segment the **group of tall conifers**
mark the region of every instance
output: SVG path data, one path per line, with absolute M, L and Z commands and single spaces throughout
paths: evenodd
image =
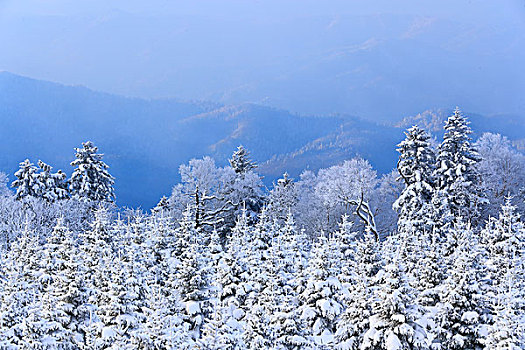
M 20 163 L 20 168 L 15 174 L 16 179 L 11 185 L 16 188 L 16 198 L 20 200 L 27 197 L 44 199 L 48 202 L 53 202 L 71 197 L 97 202 L 104 201 L 113 201 L 115 197 L 113 186 L 114 178 L 107 172 L 108 166 L 102 160 L 103 155 L 98 153 L 98 148 L 90 141 L 83 143 L 83 148 L 75 148 L 76 153 L 75 155 L 76 159 L 70 164 L 75 168 L 69 180 L 66 174 L 60 170 L 53 174 L 52 167 L 39 159 L 37 167 L 27 159 Z
M 265 198 L 261 192 L 261 180 L 246 150 L 240 146 L 232 156 L 229 167 L 217 168 L 211 158 L 193 160 L 180 168 L 182 183 L 174 187 L 171 198 L 163 198 L 150 214 L 130 210 L 112 220 L 107 208 L 88 209 L 93 218 L 82 230 L 71 231 L 65 223 L 74 221 L 64 212 L 49 234 L 39 234 L 29 223 L 23 227 L 2 257 L 0 300 L 0 348 L 13 349 L 357 349 L 363 350 L 440 349 L 522 349 L 525 345 L 525 228 L 513 203 L 524 199 L 507 197 L 498 216 L 484 220 L 484 207 L 489 201 L 481 189 L 480 158 L 470 140 L 468 122 L 458 109 L 446 121 L 443 142 L 435 149 L 430 136 L 416 125 L 406 131 L 406 138 L 397 146 L 400 154 L 397 169 L 404 188 L 393 205 L 398 214 L 396 231 L 379 241 L 371 208 L 353 189 L 348 190 L 333 174 L 349 174 L 349 178 L 373 188 L 378 182 L 366 180 L 372 175 L 365 160 L 356 160 L 319 178 L 333 181 L 318 188 L 328 196 L 341 195 L 351 210 L 359 213 L 365 225 L 354 225 L 346 214 L 333 231 L 308 232 L 297 224 L 293 212 L 297 206 L 307 206 L 298 186 L 285 174 Z M 42 163 L 40 173 L 26 161 L 16 175 L 17 199 L 36 197 L 51 202 L 62 193 L 94 203 L 113 199 L 112 179 L 95 147 L 89 142 L 77 151 L 74 173 L 66 185 L 65 176 Z M 54 188 L 46 197 L 41 189 Z
M 446 122 L 443 140 L 435 153 L 430 143 L 431 138 L 425 131 L 417 126 L 408 129 L 405 140 L 398 145 L 399 158 L 398 169 L 401 178 L 405 184 L 404 190 L 393 206 L 399 213 L 398 232 L 408 229 L 407 225 L 412 226 L 414 230 L 425 231 L 441 229 L 456 218 L 461 218 L 467 221 L 479 220 L 483 205 L 488 202 L 481 190 L 481 178 L 476 166 L 481 158 L 471 143 L 470 135 L 471 131 L 465 118 L 457 108 L 454 113 Z
M 417 125 L 407 130 L 405 140 L 399 144 L 398 171 L 406 186 L 393 206 L 398 212 L 397 233 L 389 238 L 386 243 L 391 245 L 389 260 L 402 267 L 408 287 L 413 288 L 412 292 L 401 292 L 406 296 L 412 294 L 412 303 L 427 312 L 427 333 L 431 335 L 433 347 L 449 349 L 518 349 L 525 346 L 523 317 L 525 309 L 523 288 L 525 280 L 524 269 L 525 230 L 519 214 L 510 200 L 521 201 L 525 199 L 507 197 L 498 218 L 490 217 L 483 223 L 483 210 L 490 200 L 482 190 L 482 178 L 477 164 L 481 159 L 469 136 L 471 131 L 465 118 L 457 108 L 454 113 L 446 122 L 443 140 L 434 153 L 430 143 L 430 136 Z M 410 344 L 411 338 L 407 336 L 405 345 Z

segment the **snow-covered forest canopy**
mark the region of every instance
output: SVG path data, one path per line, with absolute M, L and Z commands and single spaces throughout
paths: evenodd
M 472 141 L 468 119 L 457 108 L 445 123 L 443 140 L 437 140 L 419 126 L 410 127 L 397 147 L 400 158 L 394 171 L 381 177 L 366 159 L 354 158 L 316 172 L 305 170 L 297 180 L 286 174 L 267 189 L 248 150 L 241 146 L 233 152 L 229 166 L 219 167 L 212 158 L 193 159 L 179 168 L 181 182 L 149 212 L 115 206 L 114 179 L 98 148 L 90 140 L 75 150 L 71 177 L 40 160 L 24 160 L 10 182 L 7 175 L 0 173 L 0 349 L 462 349 L 525 349 L 525 227 L 522 218 L 525 213 L 525 156 L 514 148 L 504 135 L 487 133 Z

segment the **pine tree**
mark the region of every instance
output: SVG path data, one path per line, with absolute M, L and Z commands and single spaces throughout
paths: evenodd
M 83 291 L 83 282 L 80 269 L 81 260 L 71 233 L 63 224 L 63 218 L 59 218 L 53 230 L 44 247 L 39 274 L 40 287 L 45 296 L 42 302 L 42 317 L 49 326 L 46 336 L 51 339 L 65 349 L 73 347 L 76 339 L 83 338 L 80 331 L 83 315 L 79 312 L 81 307 L 86 301 L 86 296 Z
M 318 240 L 314 245 L 311 258 L 308 266 L 305 272 L 307 279 L 305 288 L 299 296 L 301 304 L 299 308 L 301 320 L 307 336 L 319 345 L 327 345 L 333 342 L 333 335 L 335 332 L 336 319 L 342 311 L 342 306 L 337 300 L 337 295 L 342 286 L 336 277 L 329 274 L 330 269 L 328 256 L 330 247 L 326 238 L 321 235 Z
M 241 214 L 238 218 L 235 226 L 232 230 L 232 236 L 228 246 L 228 250 L 237 261 L 243 270 L 243 281 L 249 290 L 249 295 L 247 295 L 247 304 L 249 305 L 255 297 L 257 291 L 260 291 L 264 286 L 267 280 L 267 276 L 264 272 L 264 266 L 260 263 L 266 260 L 269 248 L 267 235 L 271 235 L 264 226 L 259 226 L 254 230 L 249 221 L 247 211 L 244 207 Z
M 432 237 L 431 241 L 427 236 L 421 247 L 420 259 L 416 262 L 415 267 L 411 274 L 412 278 L 411 285 L 418 291 L 417 302 L 424 307 L 428 306 L 432 307 L 436 305 L 439 300 L 439 289 L 445 277 L 444 274 L 445 265 L 441 255 L 439 243 L 437 237 Z
M 398 165 L 398 169 L 400 176 L 405 182 L 405 187 L 399 198 L 394 202 L 393 207 L 399 212 L 398 223 L 398 232 L 413 230 L 413 233 L 420 234 L 431 231 L 429 210 L 433 193 L 433 189 L 434 181 L 433 176 L 435 156 L 429 142 L 430 136 L 423 130 L 416 126 L 414 126 L 405 132 L 406 138 L 399 144 L 397 149 L 400 154 Z
M 133 255 L 122 255 L 114 260 L 111 272 L 112 277 L 109 290 L 103 294 L 102 302 L 98 305 L 104 329 L 110 329 L 117 332 L 117 338 L 113 340 L 112 349 L 121 349 L 130 346 L 137 349 L 144 348 L 148 342 L 147 334 L 143 328 L 145 317 L 143 311 L 146 307 L 145 302 L 145 287 L 137 268 L 140 263 Z
M 357 271 L 363 276 L 370 280 L 370 284 L 374 284 L 378 273 L 381 269 L 382 265 L 382 258 L 379 244 L 371 233 L 365 233 L 362 238 L 357 240 L 355 264 L 357 264 Z
M 284 223 L 277 232 L 277 236 L 273 240 L 275 246 L 272 252 L 280 262 L 280 273 L 284 273 L 287 281 L 291 279 L 299 260 L 303 257 L 301 251 L 303 247 L 300 246 L 300 238 L 297 231 L 295 220 L 291 211 L 289 210 Z M 336 265 L 335 261 L 332 266 Z
M 487 252 L 487 259 L 485 263 L 488 269 L 488 278 L 491 282 L 493 287 L 492 290 L 496 294 L 498 288 L 503 284 L 508 273 L 512 271 L 517 279 L 521 279 L 525 278 L 523 268 L 523 257 L 525 246 L 525 226 L 520 220 L 520 215 L 516 212 L 516 208 L 512 203 L 510 198 L 507 198 L 505 204 L 502 205 L 501 212 L 498 219 L 490 218 L 481 233 L 484 245 Z
M 180 226 L 177 232 L 180 250 L 180 254 L 175 256 L 178 261 L 176 271 L 170 283 L 178 291 L 185 309 L 183 315 L 183 319 L 186 324 L 187 329 L 192 332 L 192 336 L 197 340 L 200 336 L 201 328 L 204 324 L 206 316 L 206 309 L 204 309 L 204 301 L 208 299 L 209 276 L 206 270 L 205 262 L 199 250 L 200 234 L 195 227 L 194 223 L 191 219 L 191 213 L 186 213 L 184 219 L 180 222 Z
M 245 335 L 245 343 L 250 344 L 254 339 L 258 345 L 278 349 L 297 349 L 304 348 L 308 343 L 301 333 L 300 324 L 297 319 L 296 304 L 297 296 L 292 284 L 297 249 L 295 224 L 290 211 L 283 227 L 272 227 L 273 233 L 268 236 L 273 236 L 265 255 L 265 259 L 260 272 L 265 278 L 257 297 L 254 305 L 249 307 L 246 319 L 247 327 Z
M 12 183 L 12 187 L 16 188 L 16 194 L 15 196 L 17 200 L 23 199 L 29 196 L 33 197 L 37 197 L 40 192 L 43 185 L 39 180 L 37 173 L 37 168 L 27 159 L 19 164 L 20 168 L 15 174 L 16 180 Z
M 248 151 L 240 144 L 237 149 L 232 155 L 231 159 L 229 160 L 230 166 L 234 169 L 236 173 L 245 173 L 256 168 L 257 164 L 250 159 L 250 155 Z
M 437 190 L 447 197 L 447 204 L 453 217 L 462 217 L 469 220 L 476 220 L 479 216 L 480 209 L 486 201 L 480 189 L 480 179 L 476 167 L 480 159 L 476 149 L 471 143 L 470 135 L 472 132 L 465 117 L 461 114 L 460 110 L 456 108 L 453 115 L 449 117 L 445 124 L 445 132 L 443 140 L 439 148 L 435 173 L 437 184 Z
M 55 345 L 52 339 L 50 340 L 45 336 L 48 331 L 48 326 L 49 326 L 43 318 L 42 311 L 42 304 L 40 303 L 40 299 L 32 299 L 27 307 L 27 316 L 22 321 L 20 325 L 21 333 L 21 338 L 19 344 L 19 348 L 26 349 L 42 349 L 46 348 L 46 344 L 48 344 L 52 347 Z
M 224 183 L 220 191 L 219 197 L 231 205 L 230 210 L 224 211 L 223 218 L 227 231 L 233 227 L 236 219 L 241 213 L 241 211 L 246 210 L 250 221 L 254 221 L 264 202 L 262 190 L 263 186 L 260 176 L 253 170 L 257 168 L 257 164 L 250 159 L 248 151 L 243 146 L 239 146 L 237 150 L 233 153 L 232 157 L 229 161 L 231 166 L 223 168 L 224 174 Z
M 368 279 L 356 273 L 351 287 L 345 290 L 346 294 L 340 297 L 344 302 L 345 308 L 343 312 L 339 317 L 337 321 L 337 329 L 335 337 L 338 349 L 347 350 L 356 350 L 360 348 L 364 335 L 368 327 L 371 314 L 370 300 L 372 296 L 370 287 L 368 284 Z
M 165 196 L 163 196 L 158 203 L 152 210 L 153 213 L 158 213 L 162 214 L 163 213 L 167 213 L 169 209 L 169 201 L 167 197 Z
M 39 263 L 42 252 L 38 239 L 34 232 L 30 231 L 27 222 L 20 237 L 13 243 L 4 263 L 4 271 L 6 280 L 2 283 L 0 305 L 0 344 L 8 349 L 15 347 L 22 347 L 29 342 L 39 342 L 43 333 L 41 324 L 35 324 L 41 319 L 40 296 L 38 279 Z M 36 334 L 31 334 L 33 327 Z
M 124 326 L 120 321 L 120 316 L 125 308 L 121 296 L 125 295 L 126 293 L 122 274 L 119 273 L 123 268 L 118 258 L 114 258 L 110 263 L 99 267 L 104 275 L 106 280 L 106 285 L 99 288 L 96 295 L 96 300 L 94 303 L 96 306 L 96 327 L 95 340 L 96 348 L 103 349 L 111 349 L 113 345 L 120 345 L 125 341 Z
M 111 234 L 111 227 L 109 219 L 109 213 L 106 209 L 101 207 L 94 212 L 95 219 L 90 223 L 89 228 L 80 234 L 80 252 L 82 256 L 81 272 L 84 277 L 84 286 L 87 297 L 87 301 L 77 309 L 79 316 L 85 322 L 80 326 L 85 335 L 84 348 L 99 346 L 97 344 L 105 342 L 100 339 L 102 330 L 99 326 L 102 324 L 99 319 L 99 311 L 98 306 L 102 304 L 111 289 L 113 273 L 111 269 L 114 260 L 113 241 Z
M 176 240 L 174 223 L 171 217 L 154 215 L 149 222 L 148 227 L 148 251 L 150 255 L 149 259 L 152 265 L 148 267 L 156 282 L 162 284 L 166 281 L 170 271 L 169 261 L 171 257 L 172 251 L 176 245 Z
M 203 344 L 209 348 L 228 349 L 234 349 L 238 347 L 243 330 L 242 322 L 246 314 L 246 308 L 245 304 L 246 296 L 246 292 L 242 278 L 243 271 L 235 259 L 230 252 L 225 252 L 218 263 L 215 279 L 213 284 L 217 291 L 216 299 L 210 322 L 205 325 L 203 331 Z
M 86 282 L 87 287 L 91 289 L 90 294 L 96 293 L 97 288 L 105 287 L 108 275 L 104 277 L 103 270 L 113 259 L 113 240 L 110 231 L 109 213 L 106 209 L 101 207 L 95 211 L 95 217 L 88 230 L 84 231 L 80 236 L 82 243 L 80 247 L 82 252 L 84 273 L 87 278 Z
M 143 326 L 146 334 L 144 341 L 147 342 L 147 347 L 143 345 L 145 348 L 160 349 L 174 349 L 188 348 L 188 344 L 192 344 L 192 342 L 188 337 L 188 333 L 184 331 L 183 322 L 181 315 L 182 309 L 182 304 L 180 304 L 175 313 L 171 313 L 167 305 L 168 301 L 162 290 L 160 285 L 156 284 L 151 286 L 149 293 L 146 300 L 147 304 L 145 308 L 145 321 Z
M 519 330 L 521 320 L 515 310 L 519 310 L 519 305 L 517 305 L 516 292 L 511 273 L 507 273 L 505 286 L 501 285 L 496 298 L 494 307 L 495 311 L 493 324 L 489 326 L 487 337 L 484 343 L 487 350 L 496 350 L 503 349 L 516 350 L 525 348 L 525 339 Z
M 370 233 L 360 239 L 356 237 L 358 233 L 351 230 L 351 222 L 349 222 L 347 217 L 343 217 L 340 229 L 336 235 L 343 243 L 343 252 L 344 257 L 339 277 L 342 283 L 343 288 L 339 294 L 338 298 L 344 306 L 344 310 L 337 320 L 336 343 L 338 349 L 350 350 L 351 349 L 359 349 L 362 342 L 363 336 L 368 327 L 371 310 L 370 300 L 372 299 L 372 290 L 371 286 L 375 283 L 375 277 L 380 268 L 380 259 L 376 252 L 371 251 L 377 243 Z
M 483 303 L 479 281 L 480 280 L 479 251 L 476 240 L 469 226 L 459 221 L 453 229 L 457 232 L 456 246 L 454 252 L 449 260 L 451 265 L 447 272 L 448 278 L 444 283 L 440 297 L 440 302 L 437 306 L 437 313 L 435 318 L 437 338 L 434 340 L 444 349 L 476 349 L 482 345 L 481 335 L 479 331 L 483 320 Z
M 40 189 L 39 196 L 49 202 L 54 202 L 58 200 L 66 199 L 69 195 L 67 187 L 66 178 L 66 174 L 60 170 L 56 173 L 52 173 L 52 167 L 39 159 L 38 164 L 40 171 L 37 176 L 39 177 L 39 182 L 43 184 L 42 188 Z
M 356 230 L 353 229 L 353 222 L 349 220 L 349 216 L 345 214 L 341 217 L 341 222 L 339 225 L 339 230 L 334 233 L 334 236 L 340 246 L 341 252 L 344 258 L 352 262 L 355 258 L 357 246 L 357 242 L 359 234 Z
M 394 260 L 392 263 L 388 264 L 385 268 L 384 282 L 379 287 L 375 300 L 373 301 L 372 310 L 373 315 L 370 318 L 369 330 L 364 334 L 361 349 L 383 349 L 387 350 L 394 349 L 428 349 L 426 344 L 427 336 L 424 330 L 417 322 L 421 311 L 419 307 L 415 302 L 414 292 L 409 286 L 405 276 L 403 267 L 399 261 Z
M 107 170 L 110 167 L 102 161 L 103 154 L 98 154 L 98 148 L 90 141 L 83 143 L 83 148 L 75 148 L 76 154 L 76 158 L 71 164 L 75 169 L 70 180 L 70 189 L 73 196 L 80 199 L 84 200 L 97 202 L 102 201 L 112 202 L 115 198 L 114 189 L 113 190 L 114 179 Z
M 286 219 L 287 213 L 296 207 L 298 200 L 298 195 L 296 186 L 292 178 L 289 177 L 288 173 L 284 173 L 283 178 L 277 180 L 269 194 L 267 208 L 268 214 L 272 219 L 276 219 L 282 222 Z

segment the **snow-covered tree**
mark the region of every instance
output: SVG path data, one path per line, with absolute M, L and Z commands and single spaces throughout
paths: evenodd
M 22 321 L 20 326 L 21 332 L 21 338 L 19 344 L 19 348 L 26 349 L 42 349 L 47 347 L 56 348 L 56 344 L 53 340 L 46 336 L 49 330 L 51 324 L 47 323 L 43 317 L 41 299 L 34 299 L 29 301 L 29 304 L 27 308 L 27 316 Z
M 505 196 L 519 197 L 525 185 L 525 155 L 513 148 L 510 141 L 506 137 L 499 134 L 485 133 L 476 141 L 475 146 L 479 152 L 481 159 L 478 167 L 481 175 L 483 192 L 485 192 L 490 201 L 486 209 L 486 215 L 496 216 L 500 208 L 505 202 Z M 525 211 L 525 202 L 521 201 L 516 201 L 516 205 L 522 213 Z
M 172 350 L 186 348 L 193 343 L 184 329 L 181 315 L 182 307 L 181 303 L 174 314 L 167 306 L 168 301 L 159 284 L 155 284 L 150 287 L 146 302 L 147 304 L 144 309 L 146 318 L 143 327 L 145 334 L 144 342 L 148 345 L 144 348 L 161 349 L 168 349 Z
M 368 330 L 369 320 L 371 312 L 370 300 L 372 296 L 368 281 L 364 276 L 356 276 L 353 281 L 352 285 L 347 288 L 347 294 L 343 295 L 345 309 L 339 317 L 337 321 L 337 329 L 335 337 L 338 349 L 347 350 L 355 350 L 359 349 L 362 343 L 364 334 Z
M 457 233 L 455 241 L 455 249 L 449 260 L 451 265 L 447 272 L 448 277 L 443 284 L 442 290 L 440 294 L 440 302 L 437 306 L 437 313 L 435 318 L 437 338 L 433 341 L 444 349 L 476 349 L 482 346 L 482 335 L 480 331 L 483 321 L 483 299 L 481 294 L 480 277 L 479 251 L 476 240 L 469 225 L 460 222 L 455 225 L 454 229 Z
M 250 159 L 250 155 L 248 151 L 240 144 L 237 149 L 232 155 L 231 159 L 229 161 L 230 165 L 236 173 L 245 173 L 256 168 L 257 164 Z
M 382 259 L 380 245 L 371 233 L 366 232 L 362 237 L 356 241 L 356 248 L 355 263 L 358 274 L 369 279 L 371 285 L 376 282 L 376 277 L 382 266 Z
M 211 315 L 211 320 L 203 327 L 203 343 L 210 348 L 236 348 L 241 341 L 241 336 L 243 331 L 242 320 L 246 313 L 245 301 L 247 291 L 245 290 L 242 276 L 243 270 L 238 264 L 236 259 L 228 252 L 225 252 L 218 263 L 216 275 L 213 284 L 217 291 L 214 309 Z
M 287 229 L 274 239 L 270 247 L 269 258 L 266 263 L 266 269 L 268 276 L 268 282 L 258 298 L 258 304 L 266 321 L 264 324 L 269 341 L 272 348 L 281 349 L 301 349 L 306 347 L 311 344 L 302 336 L 301 326 L 299 321 L 296 306 L 297 295 L 290 284 L 291 275 L 290 271 L 293 261 L 292 247 L 288 244 L 288 240 L 279 236 L 290 234 Z
M 0 173 L 0 198 L 3 197 L 11 196 L 12 194 L 8 187 L 8 177 L 5 173 L 1 172 Z
M 222 237 L 226 236 L 235 224 L 235 220 L 243 207 L 248 208 L 253 215 L 257 212 L 261 203 L 262 193 L 262 183 L 260 177 L 252 170 L 242 173 L 237 173 L 230 167 L 218 168 L 209 156 L 202 159 L 191 159 L 187 165 L 180 165 L 181 183 L 173 187 L 172 194 L 169 200 L 170 207 L 175 218 L 180 219 L 183 211 L 189 206 L 193 207 L 194 218 L 197 226 L 209 232 L 216 228 Z
M 421 310 L 415 302 L 415 297 L 414 292 L 409 286 L 405 276 L 403 267 L 399 261 L 395 260 L 385 267 L 384 282 L 380 285 L 375 298 L 372 303 L 372 315 L 369 320 L 369 328 L 364 335 L 361 349 L 383 349 L 387 350 L 396 349 L 428 349 L 427 342 L 427 335 L 424 329 L 418 322 Z
M 181 219 L 184 211 L 190 206 L 193 209 L 195 225 L 209 230 L 213 227 L 222 226 L 222 216 L 224 212 L 231 210 L 233 204 L 225 202 L 223 197 L 219 196 L 218 192 L 222 186 L 222 181 L 224 170 L 221 168 L 217 168 L 213 159 L 209 157 L 205 157 L 202 159 L 191 159 L 188 164 L 184 164 L 179 167 L 179 171 L 182 182 L 173 187 L 171 195 L 168 202 L 176 219 Z
M 516 293 L 512 275 L 508 272 L 505 285 L 501 286 L 496 297 L 494 308 L 495 311 L 493 324 L 488 327 L 488 333 L 484 343 L 485 349 L 490 350 L 508 349 L 513 350 L 523 349 L 525 346 L 525 338 L 521 331 L 523 331 L 519 313 L 515 311 L 520 309 L 516 301 Z
M 349 214 L 353 213 L 354 206 L 350 201 L 356 201 L 362 198 L 366 201 L 369 201 L 372 193 L 378 182 L 376 171 L 372 167 L 369 162 L 361 158 L 354 158 L 344 162 L 340 165 L 333 166 L 329 168 L 319 170 L 315 187 L 315 192 L 323 204 L 325 221 L 324 230 L 327 232 L 332 232 L 337 229 L 338 224 L 343 214 Z
M 111 269 L 114 259 L 113 240 L 111 236 L 111 229 L 109 213 L 106 208 L 100 208 L 94 212 L 95 218 L 90 224 L 88 229 L 83 232 L 79 235 L 81 240 L 80 249 L 82 257 L 81 273 L 83 274 L 88 301 L 78 308 L 78 312 L 83 314 L 83 318 L 86 320 L 82 326 L 85 337 L 86 344 L 94 344 L 100 341 L 99 338 L 101 330 L 98 326 L 102 324 L 97 319 L 98 306 L 109 292 L 112 279 L 113 270 Z
M 4 276 L 1 286 L 0 311 L 0 344 L 7 349 L 21 347 L 29 342 L 40 340 L 43 333 L 40 326 L 33 323 L 41 319 L 39 284 L 37 279 L 39 268 L 39 260 L 43 251 L 38 242 L 38 237 L 26 225 L 19 238 L 12 244 L 11 249 L 3 261 L 2 268 Z M 33 316 L 38 313 L 37 319 Z M 32 335 L 34 327 L 35 334 Z
M 69 186 L 73 196 L 80 199 L 97 202 L 102 201 L 110 202 L 114 201 L 115 197 L 113 186 L 114 182 L 114 178 L 109 174 L 108 170 L 109 166 L 102 161 L 103 155 L 98 153 L 98 149 L 90 140 L 82 144 L 83 148 L 75 148 L 76 153 L 75 155 L 76 159 L 70 164 L 75 168 L 69 181 Z
M 424 231 L 430 231 L 432 226 L 430 220 L 430 207 L 433 194 L 433 187 L 434 183 L 433 176 L 435 157 L 429 141 L 430 137 L 424 130 L 416 126 L 413 126 L 405 132 L 406 138 L 399 144 L 397 149 L 400 154 L 398 165 L 398 170 L 401 178 L 405 182 L 405 187 L 399 198 L 394 202 L 393 207 L 399 212 L 398 227 L 398 232 L 402 232 L 408 230 L 414 230 L 416 234 L 420 234 Z
M 338 298 L 344 306 L 344 310 L 337 320 L 337 329 L 335 338 L 338 349 L 343 349 L 347 350 L 360 348 L 364 334 L 368 327 L 369 318 L 371 315 L 371 306 L 370 301 L 372 297 L 372 290 L 371 286 L 375 277 L 374 269 L 371 269 L 365 261 L 369 258 L 367 249 L 364 249 L 367 242 L 376 243 L 375 239 L 369 234 L 367 234 L 368 238 L 358 239 L 355 232 L 351 233 L 351 225 L 347 224 L 344 216 L 339 235 L 340 239 L 353 239 L 348 243 L 348 248 L 344 254 L 343 263 L 340 272 L 339 277 L 343 287 L 340 292 Z M 379 259 L 371 264 L 377 264 L 379 269 Z
M 16 188 L 16 199 L 20 200 L 25 198 L 29 196 L 34 197 L 38 197 L 39 194 L 43 185 L 37 175 L 37 168 L 27 159 L 19 164 L 20 169 L 15 173 L 16 180 L 12 182 L 12 187 Z
M 40 173 L 38 173 L 39 182 L 43 185 L 40 189 L 39 196 L 49 202 L 54 202 L 58 200 L 66 199 L 69 195 L 67 187 L 66 178 L 66 174 L 60 170 L 56 173 L 52 173 L 52 167 L 49 165 L 39 160 L 38 165 L 40 169 Z
M 315 190 L 316 185 L 318 181 L 315 173 L 309 170 L 301 172 L 300 178 L 296 185 L 298 196 L 298 203 L 293 213 L 297 222 L 298 226 L 305 230 L 307 236 L 311 237 L 325 229 L 326 216 L 326 212 L 323 206 L 322 200 L 318 196 Z
M 296 207 L 298 200 L 298 195 L 296 185 L 292 178 L 289 177 L 288 173 L 284 173 L 283 177 L 277 180 L 268 196 L 267 205 L 267 215 L 282 222 L 286 219 L 287 213 Z
M 329 259 L 328 259 L 330 247 L 327 238 L 320 236 L 312 249 L 312 255 L 305 273 L 307 277 L 305 288 L 299 296 L 300 303 L 299 312 L 305 334 L 310 340 L 320 345 L 328 345 L 333 343 L 336 326 L 336 319 L 342 311 L 343 307 L 337 300 L 338 293 L 342 286 L 336 276 L 330 275 Z
M 98 295 L 97 306 L 97 311 L 96 313 L 100 320 L 98 327 L 99 335 L 98 343 L 102 348 L 115 349 L 120 349 L 130 347 L 139 349 L 145 347 L 148 343 L 148 338 L 147 333 L 143 328 L 143 324 L 145 320 L 145 316 L 143 312 L 145 308 L 145 295 L 144 286 L 138 274 L 134 271 L 134 267 L 141 263 L 132 257 L 121 256 L 115 257 L 110 266 L 106 266 L 106 272 L 110 277 L 108 287 L 102 289 Z
M 417 290 L 417 302 L 424 307 L 428 306 L 431 307 L 435 306 L 439 300 L 439 295 L 440 287 L 445 277 L 445 265 L 442 257 L 438 238 L 434 237 L 430 238 L 426 237 L 420 246 L 421 252 L 416 255 L 420 258 L 414 263 L 414 268 L 411 272 L 411 285 Z
M 152 212 L 157 213 L 167 213 L 169 209 L 169 201 L 167 197 L 165 196 L 163 196 L 155 207 L 155 208 L 152 209 Z
M 525 226 L 521 220 L 520 215 L 511 201 L 511 197 L 507 197 L 505 202 L 502 206 L 499 218 L 490 218 L 482 232 L 482 238 L 488 253 L 488 260 L 486 264 L 491 271 L 490 278 L 493 282 L 498 283 L 508 271 L 522 263 L 525 245 Z
M 442 143 L 440 144 L 437 156 L 437 163 L 435 171 L 436 185 L 437 192 L 446 195 L 448 208 L 454 217 L 462 217 L 469 220 L 474 220 L 478 219 L 482 206 L 486 203 L 486 199 L 481 190 L 481 180 L 478 172 L 477 165 L 481 159 L 476 149 L 471 143 L 471 139 L 469 135 L 472 133 L 467 120 L 461 113 L 458 107 L 456 108 L 453 115 L 448 118 L 445 124 L 445 132 Z
M 95 212 L 95 218 L 90 224 L 87 230 L 80 234 L 81 241 L 82 243 L 80 247 L 82 251 L 83 259 L 83 267 L 86 271 L 89 278 L 92 282 L 100 276 L 99 273 L 98 268 L 112 260 L 114 252 L 113 249 L 113 238 L 111 235 L 110 214 L 108 210 L 100 206 Z
M 46 297 L 42 299 L 42 318 L 47 324 L 45 337 L 60 348 L 68 349 L 75 347 L 77 342 L 82 342 L 82 333 L 81 328 L 84 316 L 81 307 L 86 301 L 80 266 L 82 262 L 75 242 L 72 236 L 72 232 L 64 226 L 63 219 L 59 219 L 44 247 L 38 277 L 40 288 Z
M 205 262 L 199 248 L 199 233 L 195 226 L 190 213 L 186 213 L 184 219 L 180 222 L 180 226 L 176 233 L 179 243 L 180 253 L 174 257 L 178 260 L 176 268 L 176 272 L 173 277 L 175 278 L 170 284 L 174 286 L 178 292 L 185 309 L 182 316 L 188 331 L 192 331 L 192 336 L 197 340 L 200 336 L 200 330 L 204 323 L 207 311 L 204 307 L 204 301 L 208 298 L 209 276 Z
M 251 222 L 255 220 L 263 205 L 263 194 L 262 190 L 263 186 L 261 178 L 257 173 L 252 170 L 240 173 L 235 173 L 231 168 L 224 168 L 223 182 L 223 186 L 220 192 L 225 201 L 232 204 L 232 210 L 225 212 L 224 220 L 228 227 L 232 228 L 236 217 L 240 215 L 242 210 L 246 209 Z
M 516 212 L 516 208 L 512 203 L 510 197 L 507 197 L 506 202 L 502 205 L 499 218 L 489 218 L 488 222 L 481 232 L 484 248 L 486 252 L 486 257 L 484 264 L 486 267 L 486 278 L 490 284 L 487 288 L 487 293 L 493 302 L 491 306 L 494 306 L 494 302 L 508 282 L 509 275 L 513 277 L 517 282 L 515 283 L 516 289 L 520 291 L 516 296 L 519 301 L 520 307 L 525 307 L 525 293 L 522 289 L 524 285 L 525 275 L 525 226 L 521 221 L 519 213 Z

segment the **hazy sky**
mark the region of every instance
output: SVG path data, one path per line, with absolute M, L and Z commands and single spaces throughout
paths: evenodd
M 395 119 L 429 108 L 461 106 L 465 110 L 487 114 L 502 113 L 525 114 L 525 0 L 356 1 L 300 0 L 233 1 L 87 0 L 0 0 L 0 69 L 27 76 L 131 96 L 211 100 L 226 103 L 255 102 L 284 108 L 303 113 L 350 113 L 372 118 Z

